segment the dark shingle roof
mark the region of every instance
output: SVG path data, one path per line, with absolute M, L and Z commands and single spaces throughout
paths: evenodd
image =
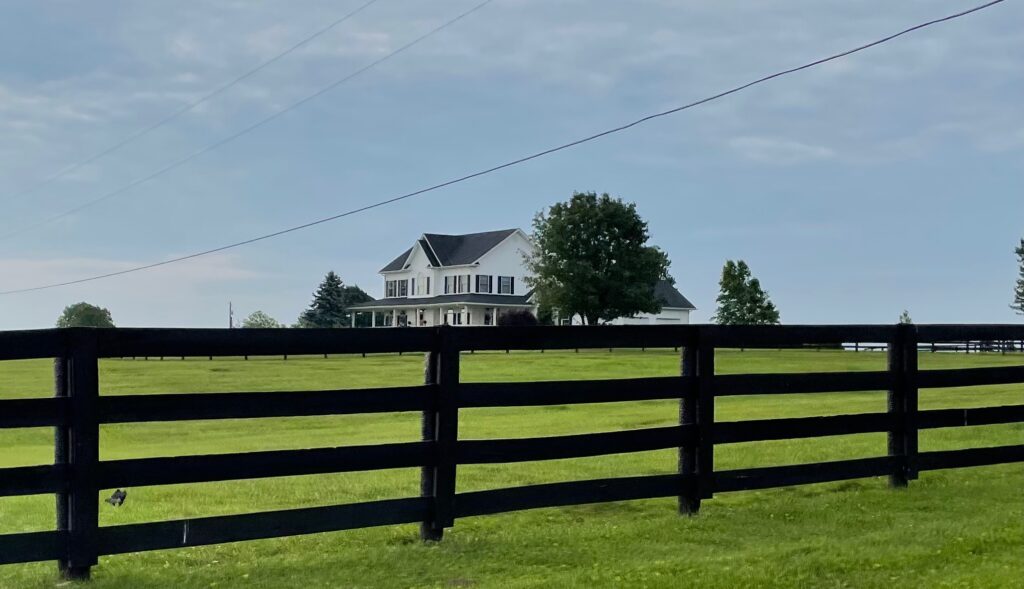
M 388 298 L 352 305 L 348 308 L 355 309 L 384 306 L 393 307 L 413 307 L 436 304 L 461 304 L 468 303 L 502 305 L 530 305 L 529 299 L 532 295 L 532 291 L 522 295 L 508 295 L 469 293 L 412 298 Z
M 461 235 L 426 234 L 418 242 L 428 258 L 431 265 L 436 267 L 472 264 L 517 230 L 513 229 Z M 379 271 L 383 272 L 402 270 L 413 248 L 411 247 Z
M 384 272 L 401 270 L 404 266 L 407 259 L 412 251 L 411 247 L 404 252 L 379 271 Z
M 424 234 L 425 238 L 441 266 L 465 265 L 473 263 L 508 237 L 517 231 L 515 228 L 503 230 L 460 235 Z
M 441 265 L 433 251 L 425 239 L 419 239 L 418 242 L 423 250 L 429 261 L 431 265 L 436 267 Z
M 664 307 L 694 310 L 697 308 L 678 291 L 670 281 L 666 280 L 659 280 L 656 284 L 654 290 L 655 296 L 658 297 Z

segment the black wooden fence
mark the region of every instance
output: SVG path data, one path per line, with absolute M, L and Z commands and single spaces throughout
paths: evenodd
M 55 464 L 0 469 L 0 496 L 56 494 L 57 518 L 55 531 L 0 535 L 0 564 L 56 559 L 66 577 L 87 577 L 98 556 L 395 524 L 420 522 L 422 538 L 436 541 L 457 518 L 532 508 L 661 497 L 678 497 L 681 512 L 693 514 L 715 493 L 881 476 L 902 487 L 924 470 L 1024 461 L 1024 445 L 918 453 L 919 429 L 1024 422 L 1024 405 L 918 411 L 918 389 L 1024 383 L 1024 366 L 918 371 L 919 343 L 1024 340 L 1024 326 L 990 325 L 738 327 L 694 326 L 411 328 L 328 330 L 247 330 L 83 329 L 0 332 L 0 360 L 55 357 L 56 393 L 54 398 L 0 400 L 0 428 L 55 427 Z M 422 386 L 329 391 L 100 396 L 97 365 L 100 358 L 388 353 L 425 352 L 426 380 Z M 103 527 L 98 525 L 98 492 L 102 489 L 398 468 L 422 466 L 422 496 L 352 504 Z M 99 427 L 114 423 L 402 412 L 423 413 L 423 441 L 332 448 L 99 461 Z M 467 350 L 681 347 L 680 376 L 558 382 L 460 383 L 460 352 Z M 636 430 L 523 439 L 458 440 L 460 408 L 555 405 L 645 400 L 680 399 L 679 425 Z M 658 450 L 679 448 L 679 470 L 671 474 L 565 482 L 461 493 L 456 488 L 457 465 L 533 461 Z M 868 372 L 715 375 L 715 351 L 720 348 L 766 348 L 835 344 L 853 341 L 887 343 L 888 370 Z M 873 432 L 888 432 L 888 455 L 870 458 L 722 471 L 714 468 L 714 445 Z M 866 391 L 888 390 L 888 412 L 733 422 L 714 422 L 716 396 Z

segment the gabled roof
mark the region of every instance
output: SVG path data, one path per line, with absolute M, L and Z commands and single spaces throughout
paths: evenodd
M 503 230 L 460 235 L 424 234 L 424 238 L 432 250 L 441 266 L 448 266 L 472 264 L 511 235 L 518 229 L 507 229 Z
M 433 250 L 427 242 L 426 240 L 421 238 L 418 242 L 427 257 L 430 264 L 435 267 L 441 265 Z
M 695 310 L 696 308 L 687 298 L 680 293 L 670 281 L 662 279 L 658 281 L 655 286 L 654 291 L 655 296 L 661 301 L 663 307 L 672 308 Z
M 519 229 L 502 230 L 461 235 L 425 234 L 417 242 L 424 252 L 432 266 L 436 267 L 465 265 L 472 264 Z M 409 248 L 379 271 L 388 272 L 401 270 L 406 266 L 408 259 L 414 248 Z
M 407 260 L 412 252 L 413 248 L 409 248 L 379 271 L 382 272 L 386 272 L 400 270 L 404 267 Z

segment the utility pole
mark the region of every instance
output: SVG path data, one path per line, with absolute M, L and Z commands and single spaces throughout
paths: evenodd
M 233 306 L 231 301 L 229 301 L 229 329 L 233 329 L 234 327 L 233 316 Z

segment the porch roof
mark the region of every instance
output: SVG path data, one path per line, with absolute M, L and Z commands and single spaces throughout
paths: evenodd
M 476 293 L 467 293 L 415 298 L 386 298 L 353 305 L 348 309 L 355 310 L 370 310 L 384 308 L 423 308 L 448 305 L 479 305 L 523 307 L 534 305 L 530 300 L 532 292 L 522 295 L 507 295 Z

